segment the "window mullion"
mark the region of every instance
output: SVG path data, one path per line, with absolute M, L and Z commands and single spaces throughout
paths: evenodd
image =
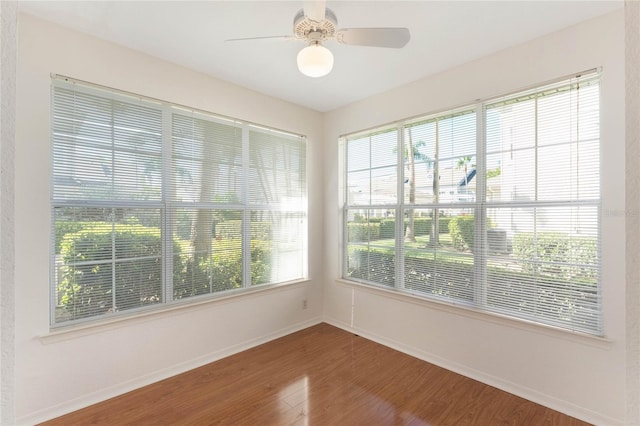
M 398 125 L 397 130 L 397 177 L 397 194 L 396 219 L 395 223 L 396 227 L 395 256 L 395 287 L 401 289 L 405 287 L 404 278 L 404 199 L 404 152 L 405 148 L 404 129 L 403 125 Z M 407 154 L 412 156 L 412 153 Z
M 343 160 L 342 173 L 342 183 L 341 188 L 343 188 L 342 193 L 340 198 L 342 203 L 342 227 L 341 225 L 342 232 L 341 239 L 342 243 L 341 262 L 341 273 L 344 278 L 348 275 L 348 215 L 349 209 L 348 196 L 349 192 L 346 186 L 348 182 L 348 164 L 349 166 L 348 157 L 348 142 L 345 138 L 340 140 Z
M 600 115 L 598 75 L 588 75 L 586 88 L 572 80 L 557 82 L 485 102 L 480 101 L 456 111 L 429 116 L 347 137 L 354 140 L 353 151 L 346 154 L 355 163 L 345 173 L 347 183 L 343 191 L 354 191 L 354 200 L 345 199 L 343 235 L 346 262 L 352 262 L 342 271 L 346 278 L 374 285 L 394 286 L 397 290 L 444 302 L 461 303 L 481 310 L 575 331 L 597 334 L 602 332 L 600 240 L 601 236 L 600 185 Z M 349 216 L 356 210 L 384 208 L 383 201 L 395 196 L 395 226 L 391 229 L 387 220 L 380 221 L 378 235 L 370 219 L 370 244 L 362 242 L 363 225 Z M 407 155 L 413 155 L 411 141 L 423 138 L 426 170 L 417 177 L 419 197 L 406 199 Z M 387 147 L 395 146 L 398 153 L 387 160 L 398 165 L 393 179 L 384 173 L 385 162 L 374 162 L 371 140 L 384 132 L 390 138 L 395 129 L 397 140 L 389 139 Z M 420 219 L 420 245 L 405 242 L 404 224 L 405 213 L 432 210 L 431 220 Z M 448 236 L 440 241 L 439 235 L 441 219 L 448 224 Z M 430 244 L 424 245 L 427 222 L 431 227 Z M 467 170 L 475 152 L 475 163 L 471 176 Z M 369 203 L 364 200 L 368 172 Z M 434 176 L 431 189 L 428 181 L 431 170 Z M 578 103 L 573 92 L 581 89 Z M 350 248 L 355 252 L 353 259 L 347 255 Z M 467 185 L 475 177 L 475 186 Z M 465 176 L 459 180 L 463 167 Z
M 242 203 L 243 207 L 242 212 L 241 251 L 242 255 L 242 287 L 246 288 L 251 286 L 251 239 L 250 212 L 248 195 L 250 166 L 250 161 L 251 157 L 250 152 L 251 147 L 250 145 L 249 128 L 246 124 L 242 126 L 242 178 L 241 182 L 242 190 Z
M 117 292 L 116 271 L 117 266 L 116 259 L 116 226 L 115 222 L 116 218 L 115 212 L 115 208 L 112 207 L 110 216 L 111 218 L 111 269 L 112 273 L 111 277 L 112 285 L 112 292 L 111 296 L 112 300 L 112 312 L 117 312 L 118 310 L 116 299 Z
M 116 299 L 117 292 L 116 279 L 116 243 L 115 239 L 116 235 L 115 222 L 116 217 L 115 212 L 115 208 L 111 208 L 111 270 L 112 292 L 111 296 L 112 300 L 112 312 L 117 312 L 118 310 Z M 115 136 L 114 128 L 115 124 L 114 115 L 114 102 L 111 98 L 110 119 L 111 157 L 111 199 L 115 199 L 115 178 L 116 174 L 115 151 Z
M 484 105 L 480 103 L 476 105 L 476 190 L 474 218 L 474 301 L 476 306 L 485 307 L 487 302 L 487 259 L 488 249 L 487 245 L 486 190 L 486 145 L 485 112 Z
M 174 212 L 173 197 L 172 166 L 172 111 L 169 105 L 164 105 L 162 112 L 162 193 L 161 222 L 161 238 L 163 250 L 163 269 L 164 271 L 162 279 L 163 297 L 163 302 L 166 303 L 173 300 L 173 279 L 174 275 L 173 266 L 174 264 L 173 259 L 174 255 L 173 248 Z
M 177 300 L 236 290 L 242 275 L 242 287 L 291 281 L 307 278 L 307 234 L 301 230 L 307 214 L 306 202 L 307 146 L 302 136 L 198 112 L 198 118 L 187 108 L 104 87 L 86 87 L 84 83 L 54 77 L 51 110 L 51 299 L 51 326 L 89 321 L 98 318 L 153 308 Z M 269 160 L 262 171 L 269 176 L 262 182 L 254 179 L 255 168 L 249 163 L 263 152 Z M 253 223 L 252 209 L 284 216 L 285 221 Z M 216 246 L 214 271 L 202 247 L 209 243 Z M 209 236 L 216 225 L 220 226 L 221 235 Z M 252 246 L 258 258 L 252 266 Z M 299 229 L 285 229 L 290 224 Z M 75 261 L 81 254 L 83 262 Z

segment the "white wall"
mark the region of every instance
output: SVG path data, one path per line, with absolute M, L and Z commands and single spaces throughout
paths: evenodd
M 620 11 L 501 52 L 325 114 L 326 164 L 325 208 L 327 283 L 325 287 L 325 321 L 350 330 L 424 359 L 588 421 L 609 425 L 623 423 L 625 414 L 625 260 L 625 173 L 624 13 Z M 602 67 L 601 93 L 602 177 L 602 278 L 605 339 L 589 338 L 494 316 L 412 299 L 398 294 L 340 282 L 340 230 L 338 148 L 337 140 L 340 135 L 423 114 L 463 105 L 478 99 L 503 94 L 596 67 Z
M 320 321 L 322 310 L 322 175 L 322 115 L 180 67 L 46 22 L 27 15 L 20 15 L 18 35 L 16 150 L 15 158 L 16 311 L 16 389 L 15 402 L 18 422 L 26 424 L 41 421 L 208 362 Z M 50 73 L 56 73 L 213 112 L 307 135 L 309 139 L 309 195 L 310 281 L 262 292 L 59 335 L 49 335 L 49 256 L 50 214 L 49 208 L 50 160 L 49 131 Z M 302 310 L 302 299 L 308 299 L 308 309 Z
M 0 2 L 0 254 L 0 324 L 0 424 L 14 424 L 14 321 L 15 294 L 14 265 L 14 162 L 15 152 L 15 104 L 16 100 L 15 85 L 17 39 L 16 35 L 17 17 L 17 3 L 12 1 Z
M 640 424 L 640 190 L 640 170 L 637 166 L 640 159 L 640 72 L 640 2 L 632 0 L 625 0 L 625 36 L 626 76 L 625 80 L 626 102 L 626 124 L 625 128 L 626 150 L 626 194 L 627 198 L 625 211 L 626 223 L 626 268 L 627 276 L 626 313 L 627 358 L 626 419 L 627 424 Z
M 595 20 L 322 115 L 45 22 L 23 14 L 19 20 L 15 178 L 16 384 L 16 414 L 20 423 L 34 423 L 210 361 L 319 321 L 324 307 L 324 320 L 546 405 L 599 424 L 614 424 L 623 422 L 625 397 L 625 250 L 624 99 L 624 16 L 621 11 Z M 603 272 L 605 340 L 587 338 L 490 316 L 340 283 L 339 258 L 338 149 L 336 139 L 342 134 L 446 108 L 518 89 L 602 65 L 603 215 Z M 308 135 L 310 140 L 310 282 L 60 335 L 48 335 L 49 193 L 49 73 L 61 74 Z M 301 299 L 309 299 L 309 310 L 301 310 Z

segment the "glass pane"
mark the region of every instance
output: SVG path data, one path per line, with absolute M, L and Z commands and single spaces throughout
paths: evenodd
M 394 204 L 397 200 L 397 170 L 396 166 L 369 170 L 350 172 L 347 177 L 347 201 L 349 205 L 391 204 Z
M 533 99 L 529 99 L 521 101 L 510 103 L 496 107 L 489 106 L 486 111 L 485 119 L 486 121 L 486 144 L 488 153 L 500 151 L 504 152 L 533 147 L 536 142 L 536 129 L 535 110 L 536 106 Z
M 162 180 L 161 173 L 161 157 L 157 155 L 138 154 L 130 152 L 119 152 L 115 151 L 113 155 L 111 179 L 113 188 L 113 198 L 119 199 L 136 200 L 159 200 L 162 198 L 161 189 Z
M 434 180 L 437 175 L 435 169 L 435 122 L 431 122 L 414 125 L 405 129 L 404 168 L 404 181 L 405 185 L 404 190 L 405 203 L 427 203 L 436 202 L 433 198 L 433 190 L 434 186 L 437 182 Z
M 215 165 L 210 163 L 205 167 L 205 163 L 199 160 L 195 161 L 175 159 L 173 163 L 174 195 L 176 201 L 185 202 L 208 202 L 237 204 L 241 202 L 241 187 L 242 167 L 224 164 Z
M 404 155 L 406 159 L 410 159 L 409 152 L 413 152 L 413 156 L 417 163 L 422 162 L 429 163 L 433 163 L 436 157 L 436 120 L 433 119 L 425 122 L 414 124 L 405 128 L 405 142 L 406 146 Z M 409 149 L 409 144 L 413 145 L 413 149 Z
M 58 323 L 113 313 L 113 265 L 109 263 L 97 267 L 93 265 L 80 265 L 76 266 L 66 265 L 61 262 L 56 262 L 56 295 L 55 322 Z
M 347 261 L 345 273 L 347 277 L 376 283 L 389 286 L 395 286 L 395 220 L 393 210 L 373 209 L 349 209 L 347 213 Z
M 240 288 L 242 284 L 242 214 L 241 210 L 205 209 L 176 209 L 174 213 L 174 227 L 173 231 L 174 253 L 174 299 L 178 299 Z
M 369 169 L 363 171 L 349 172 L 347 178 L 347 205 L 367 205 L 371 204 L 371 198 L 370 187 L 371 189 L 370 173 Z
M 495 201 L 513 201 L 526 202 L 535 200 L 536 182 L 536 161 L 534 148 L 523 150 L 491 154 L 487 156 L 487 163 L 490 167 L 492 178 L 487 180 L 487 199 Z
M 397 169 L 395 166 L 389 167 L 374 169 L 371 170 L 371 204 L 395 204 L 397 201 Z
M 347 199 L 347 205 L 393 204 L 397 202 L 397 132 L 395 128 L 386 130 L 356 139 L 348 140 L 346 147 L 347 163 L 347 181 L 346 185 Z
M 139 259 L 127 261 L 119 262 L 115 264 L 116 311 L 120 311 L 142 307 L 162 302 L 163 295 L 162 290 L 162 278 L 161 257 L 152 257 L 154 258 Z
M 306 209 L 306 145 L 302 139 L 293 140 L 287 137 L 256 131 L 249 131 L 250 144 L 249 199 L 250 203 L 265 204 L 283 203 L 289 208 Z
M 488 267 L 487 272 L 488 279 L 487 298 L 489 306 L 499 311 L 517 312 L 519 316 L 534 318 L 541 322 L 570 328 L 590 330 L 598 329 L 598 277 L 599 259 L 598 236 L 598 209 L 594 206 L 584 206 L 578 207 L 561 206 L 540 208 L 497 208 L 488 210 L 488 220 L 490 228 L 487 232 Z
M 371 166 L 371 158 L 370 143 L 369 136 L 357 139 L 348 141 L 347 146 L 347 169 L 350 173 L 352 171 L 369 169 Z
M 423 122 L 415 123 L 405 129 L 404 200 L 406 204 L 423 203 L 454 203 L 475 201 L 475 180 L 476 122 L 474 110 L 462 112 L 428 119 Z
M 578 119 L 576 140 L 583 141 L 596 140 L 600 140 L 600 113 L 599 84 L 592 82 L 591 85 L 580 87 Z
M 161 196 L 161 186 L 162 114 L 159 109 L 134 102 L 125 102 L 84 93 L 70 89 L 54 87 L 52 127 L 53 162 L 53 196 L 57 199 L 88 200 L 159 200 Z
M 117 101 L 113 101 L 112 107 L 113 133 L 113 142 L 115 150 L 133 150 L 140 153 L 145 153 L 149 155 L 160 155 L 162 150 L 161 128 L 162 112 L 158 109 L 137 104 L 133 104 Z
M 160 209 L 99 208 L 95 207 L 60 207 L 54 209 L 55 247 L 55 283 L 56 322 L 86 318 L 145 306 L 162 302 L 162 242 L 160 232 Z
M 542 146 L 575 141 L 585 141 L 599 139 L 599 89 L 597 84 L 590 84 L 585 86 L 573 85 L 570 90 L 567 88 L 554 94 L 546 94 L 538 98 L 538 144 Z
M 414 174 L 411 173 L 409 168 L 405 171 L 404 190 L 405 204 L 414 204 L 435 203 L 439 202 L 439 196 L 433 196 L 439 194 L 439 183 L 437 171 L 433 167 L 433 163 L 428 163 L 424 162 L 415 164 Z M 415 185 L 412 189 L 412 180 L 415 175 Z M 412 199 L 412 190 L 413 192 L 413 202 Z
M 371 167 L 374 168 L 395 165 L 397 162 L 397 130 L 393 130 L 371 136 Z
M 472 301 L 474 293 L 473 287 L 474 261 L 472 251 L 473 247 L 474 225 L 473 209 L 416 209 L 405 211 L 404 245 L 405 261 L 404 269 L 405 289 L 418 294 L 453 300 Z
M 476 116 L 474 111 L 451 115 L 453 116 L 438 119 L 437 126 L 437 134 L 438 142 L 437 155 L 438 159 L 459 158 L 476 155 Z
M 442 203 L 472 203 L 475 201 L 476 183 L 476 161 L 475 156 L 466 156 L 455 159 L 443 160 L 438 163 L 439 167 L 438 194 L 437 202 Z
M 305 278 L 306 272 L 307 222 L 305 213 L 296 212 L 251 211 L 251 281 L 252 285 L 282 282 Z
M 553 95 L 541 96 L 537 99 L 538 103 L 538 145 L 544 145 L 566 143 L 575 140 L 577 131 L 576 122 L 576 113 L 578 110 L 577 99 L 572 92 L 564 91 Z
M 175 200 L 183 202 L 221 203 L 239 204 L 242 199 L 241 193 L 242 173 L 241 163 L 242 157 L 242 136 L 240 127 L 177 114 L 173 114 L 173 125 L 172 136 L 173 150 L 172 177 L 174 189 L 172 196 Z
M 541 147 L 539 151 L 538 158 L 538 200 L 548 201 L 555 200 L 566 200 L 597 199 L 599 195 L 599 149 L 597 141 L 593 141 Z

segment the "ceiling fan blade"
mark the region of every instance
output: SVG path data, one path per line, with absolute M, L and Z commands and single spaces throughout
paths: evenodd
M 325 11 L 326 1 L 322 0 L 316 1 L 305 1 L 303 6 L 304 10 L 304 15 L 311 20 L 317 22 L 322 22 L 325 18 Z
M 410 31 L 406 28 L 347 28 L 338 30 L 335 36 L 337 41 L 342 44 L 366 46 L 376 47 L 401 48 L 405 46 L 410 39 Z
M 240 38 L 226 39 L 225 42 L 244 41 L 252 40 L 269 39 L 293 40 L 295 37 L 291 35 L 283 35 L 279 36 L 272 36 L 256 37 Z

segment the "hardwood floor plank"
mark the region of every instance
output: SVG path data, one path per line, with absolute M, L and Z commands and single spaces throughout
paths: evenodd
M 404 425 L 423 426 L 446 425 L 584 425 L 588 424 L 558 412 L 441 368 L 326 324 L 320 324 L 204 366 L 44 423 L 48 425 L 283 425 L 305 426 L 326 425 Z

